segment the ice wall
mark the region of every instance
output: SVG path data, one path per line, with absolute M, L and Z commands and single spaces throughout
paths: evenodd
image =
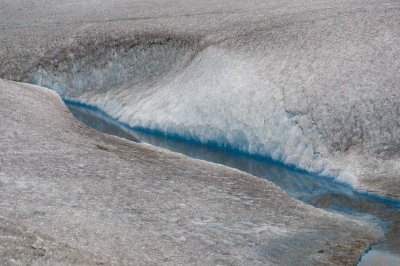
M 303 131 L 294 120 L 298 115 L 286 112 L 283 99 L 283 90 L 271 84 L 269 78 L 257 72 L 263 64 L 258 65 L 243 56 L 225 50 L 217 46 L 211 46 L 196 52 L 195 45 L 190 46 L 187 42 L 171 40 L 165 43 L 136 45 L 132 48 L 102 46 L 93 53 L 82 52 L 81 56 L 67 55 L 73 58 L 67 62 L 60 58 L 55 58 L 46 66 L 40 63 L 31 75 L 34 84 L 50 88 L 58 92 L 63 97 L 99 107 L 110 115 L 131 126 L 165 133 L 201 143 L 236 149 L 247 153 L 269 157 L 273 159 L 312 172 L 338 177 L 338 172 L 329 172 L 324 161 L 315 152 L 312 144 L 306 138 Z
M 169 37 L 151 37 L 145 41 L 141 40 L 118 40 L 102 39 L 96 42 L 87 41 L 72 47 L 51 51 L 44 57 L 40 59 L 33 71 L 30 71 L 24 81 L 29 82 L 53 89 L 63 97 L 73 99 L 97 97 L 104 94 L 114 95 L 121 94 L 128 96 L 136 96 L 141 93 L 140 87 L 147 91 L 155 83 L 183 68 L 191 57 L 195 49 L 190 40 L 173 39 Z

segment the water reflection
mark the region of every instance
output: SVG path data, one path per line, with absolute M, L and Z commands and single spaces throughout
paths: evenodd
M 291 169 L 265 158 L 253 157 L 247 155 L 193 143 L 189 143 L 181 140 L 132 129 L 121 124 L 95 108 L 66 101 L 67 105 L 74 116 L 89 126 L 103 132 L 135 141 L 145 142 L 193 157 L 229 166 L 271 181 L 278 185 L 288 194 L 309 204 L 333 211 L 367 220 L 383 228 L 385 236 L 365 258 L 370 261 L 371 254 L 378 254 L 383 257 L 383 252 L 400 257 L 400 200 L 391 198 L 385 198 L 353 190 L 350 186 L 333 181 L 327 178 L 323 178 Z
M 102 115 L 101 113 L 96 113 L 95 109 L 91 109 L 88 107 L 84 107 L 70 102 L 67 105 L 72 114 L 79 120 L 86 124 L 88 126 L 105 133 L 127 139 L 132 141 L 139 142 L 137 138 L 135 138 L 133 134 L 125 130 L 120 126 L 118 122 Z

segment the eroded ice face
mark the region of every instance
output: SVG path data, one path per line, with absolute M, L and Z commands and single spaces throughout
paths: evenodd
M 32 74 L 33 83 L 53 89 L 65 98 L 96 106 L 118 120 L 130 126 L 159 132 L 206 144 L 213 144 L 219 147 L 227 147 L 251 154 L 266 156 L 278 161 L 316 173 L 322 173 L 338 177 L 338 173 L 330 172 L 324 164 L 323 160 L 315 153 L 313 145 L 306 138 L 302 129 L 296 122 L 300 115 L 286 112 L 282 89 L 273 85 L 270 79 L 259 73 L 261 65 L 222 49 L 210 47 L 199 52 L 189 61 L 195 51 L 196 46 L 187 41 L 177 40 L 168 40 L 153 44 L 141 44 L 131 47 L 127 44 L 114 48 L 103 46 L 94 52 L 83 52 L 69 60 L 59 58 L 49 65 L 40 64 Z M 347 182 L 354 182 L 349 176 Z

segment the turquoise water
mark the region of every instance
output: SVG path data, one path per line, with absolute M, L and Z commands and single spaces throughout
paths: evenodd
M 247 172 L 258 177 L 266 179 L 275 183 L 288 194 L 308 204 L 335 212 L 365 220 L 381 227 L 384 233 L 384 238 L 374 245 L 363 257 L 359 265 L 400 265 L 400 199 L 386 197 L 354 190 L 349 185 L 333 181 L 332 179 L 313 175 L 303 171 L 285 166 L 268 158 L 253 156 L 228 149 L 222 149 L 212 145 L 204 145 L 183 140 L 176 136 L 166 136 L 159 132 L 152 132 L 142 129 L 134 129 L 113 119 L 97 108 L 69 101 L 65 101 L 68 107 L 75 117 L 87 125 L 102 132 L 118 136 L 137 142 L 143 142 L 184 154 L 194 158 L 205 160 L 221 164 Z

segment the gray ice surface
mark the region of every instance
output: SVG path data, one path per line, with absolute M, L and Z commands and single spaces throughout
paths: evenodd
M 22 81 L 47 87 L 67 98 L 95 105 L 126 123 L 184 136 L 204 142 L 213 141 L 234 146 L 243 151 L 265 155 L 309 171 L 334 177 L 358 188 L 400 196 L 399 159 L 400 34 L 399 1 L 255 1 L 212 1 L 206 0 L 144 1 L 0 0 L 0 132 L 0 212 L 2 228 L 11 228 L 16 223 L 68 245 L 74 250 L 68 260 L 81 253 L 90 252 L 79 263 L 95 263 L 93 256 L 103 257 L 112 263 L 174 264 L 240 264 L 310 264 L 314 263 L 353 264 L 380 234 L 377 230 L 358 222 L 308 206 L 287 196 L 273 184 L 225 167 L 199 161 L 146 145 L 133 143 L 95 132 L 74 119 L 57 95 L 45 89 L 8 80 Z M 36 258 L 42 254 L 25 250 L 29 242 L 14 242 L 20 230 L 5 229 L 16 234 L 7 238 L 12 248 L 6 258 L 23 264 L 26 260 L 18 260 L 19 249 Z

